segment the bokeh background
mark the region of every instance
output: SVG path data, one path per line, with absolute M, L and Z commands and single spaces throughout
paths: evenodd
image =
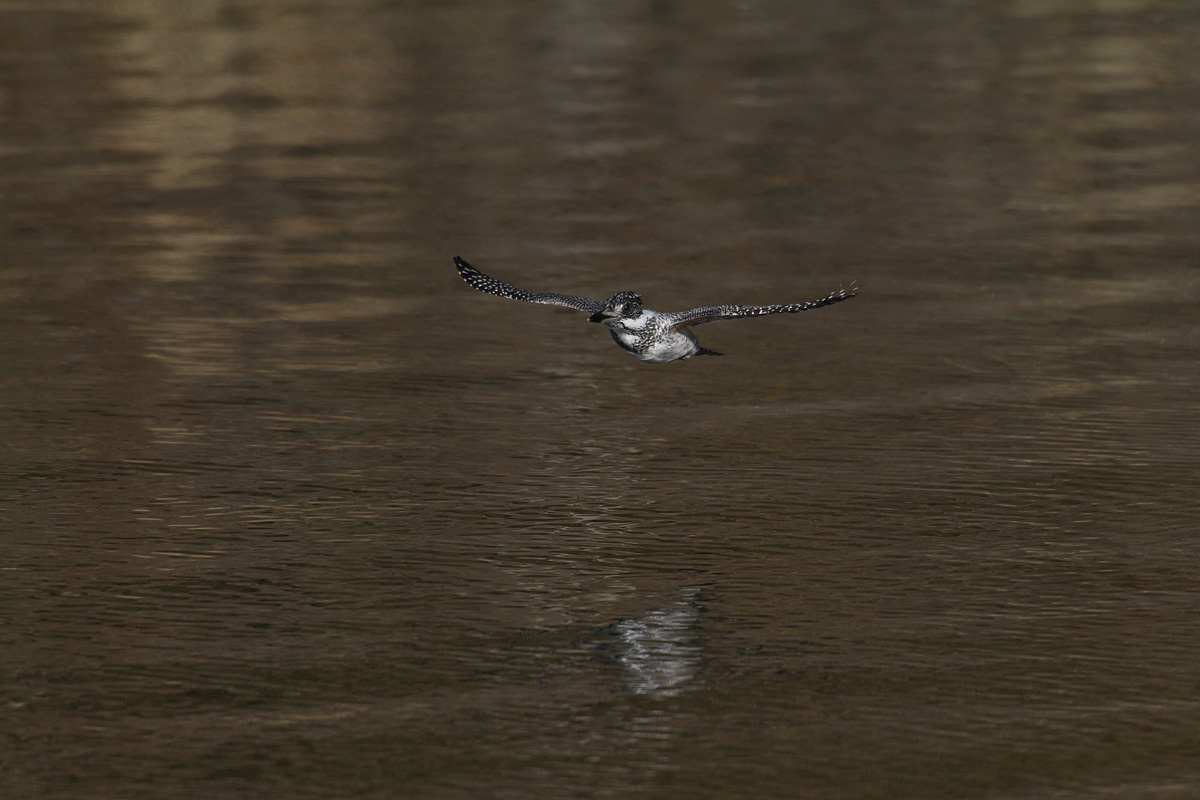
M 284 798 L 1192 798 L 1200 796 L 1200 4 L 1178 0 L 743 0 L 512 0 L 0 0 L 0 796 L 17 799 Z M 703 326 L 700 341 L 729 355 L 650 367 L 631 358 L 576 312 L 479 295 L 455 275 L 453 254 L 523 288 L 597 296 L 637 289 L 652 309 L 810 300 L 858 280 L 859 298 L 811 313 Z

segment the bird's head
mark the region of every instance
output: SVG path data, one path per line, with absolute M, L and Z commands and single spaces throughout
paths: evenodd
M 643 309 L 641 297 L 636 292 L 623 291 L 614 295 L 607 300 L 601 310 L 590 317 L 589 321 L 600 323 L 632 318 L 638 316 Z

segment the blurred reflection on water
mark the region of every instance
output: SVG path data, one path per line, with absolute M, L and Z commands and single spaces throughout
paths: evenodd
M 841 2 L 651 3 L 82 3 L 0 2 L 0 290 L 2 561 L 5 662 L 2 796 L 67 798 L 250 797 L 1190 797 L 1200 794 L 1199 593 L 1200 448 L 1196 442 L 1200 197 L 1200 8 L 1148 0 L 1028 0 L 1005 4 Z M 711 326 L 704 343 L 729 355 L 652 368 L 629 359 L 575 313 L 479 296 L 454 275 L 455 252 L 517 285 L 598 296 L 636 288 L 653 308 L 812 298 L 857 278 L 864 294 L 834 310 Z
M 620 639 L 620 662 L 630 675 L 632 691 L 637 694 L 659 693 L 674 694 L 681 685 L 693 678 L 701 663 L 702 648 L 696 640 L 695 628 L 700 616 L 694 592 L 690 592 L 681 600 L 673 602 L 670 606 L 651 611 L 641 618 L 623 620 L 615 627 Z

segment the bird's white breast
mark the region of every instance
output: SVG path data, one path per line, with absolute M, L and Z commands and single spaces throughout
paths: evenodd
M 637 316 L 607 322 L 614 337 L 622 347 L 639 359 L 651 363 L 665 363 L 694 355 L 698 348 L 694 338 L 687 332 L 678 332 L 671 330 L 668 317 L 643 309 Z
M 693 338 L 680 333 L 672 333 L 663 339 L 655 342 L 641 353 L 635 354 L 639 359 L 652 363 L 666 363 L 691 356 L 699 349 Z

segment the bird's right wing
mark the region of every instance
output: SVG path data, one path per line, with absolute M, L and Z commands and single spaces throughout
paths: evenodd
M 533 303 L 557 305 L 593 314 L 603 309 L 603 303 L 597 300 L 575 296 L 552 293 L 532 293 L 493 278 L 479 271 L 459 257 L 455 255 L 454 262 L 460 274 L 466 282 L 479 291 L 510 299 Z

